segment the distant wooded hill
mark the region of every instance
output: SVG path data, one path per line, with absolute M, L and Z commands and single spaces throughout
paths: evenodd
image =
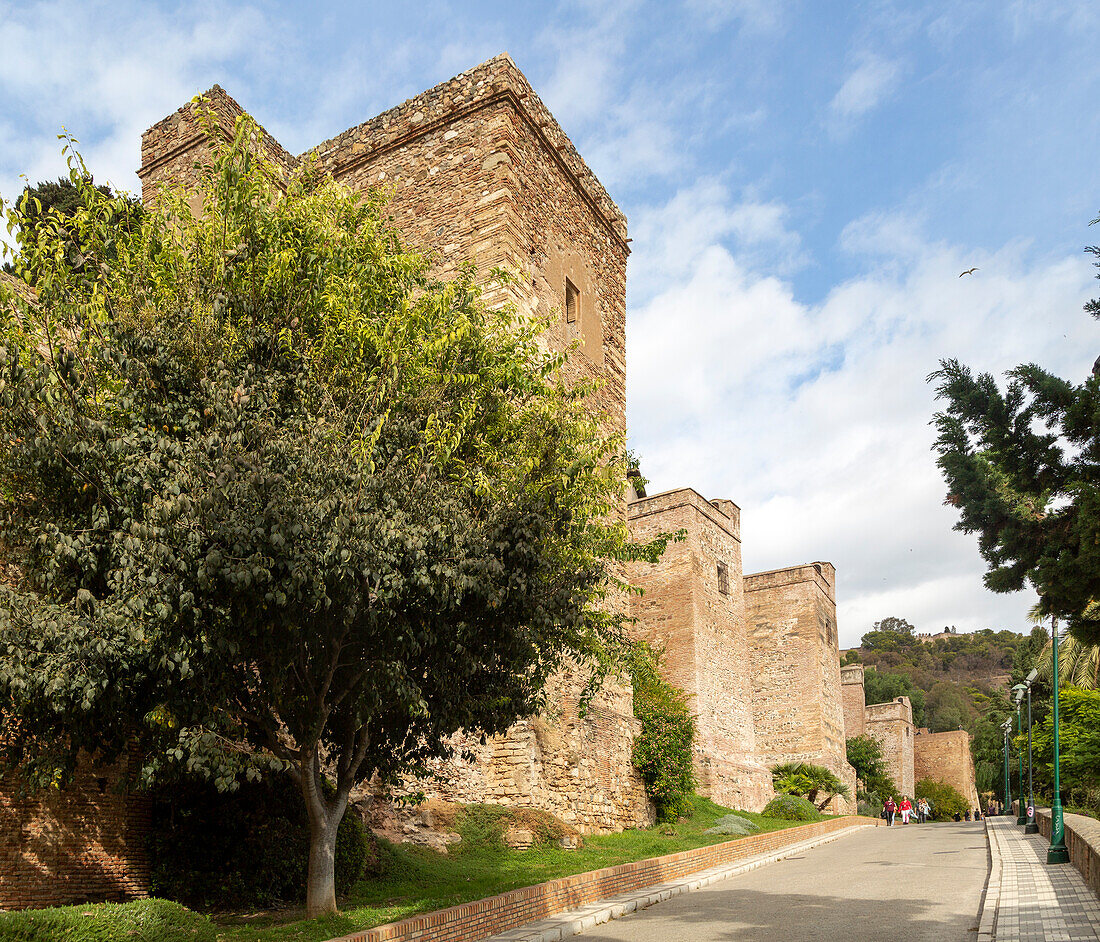
M 842 663 L 864 663 L 866 703 L 885 702 L 899 696 L 909 696 L 913 706 L 915 724 L 936 732 L 963 728 L 973 732 L 992 708 L 1006 709 L 1009 686 L 1025 676 L 1046 641 L 1046 632 L 1038 628 L 1026 635 L 1006 630 L 985 629 L 969 634 L 957 634 L 931 641 L 921 641 L 905 619 L 889 618 L 877 623 L 861 640 L 861 647 L 844 652 Z

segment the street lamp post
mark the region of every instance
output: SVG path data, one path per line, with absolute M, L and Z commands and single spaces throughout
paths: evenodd
M 1007 719 L 1002 725 L 1003 739 L 1004 765 L 1004 775 L 1003 802 L 1001 812 L 1002 816 L 1010 814 L 1011 797 L 1009 775 L 1009 744 L 1008 733 L 1011 723 L 1011 719 Z
M 1019 802 L 1017 825 L 1027 825 L 1028 817 L 1025 800 L 1023 777 L 1023 750 L 1018 748 L 1018 772 Z M 1021 702 L 1025 688 L 1025 684 L 1019 684 L 1011 688 L 1015 691 L 1016 713 L 1017 722 L 1016 724 L 1017 736 L 1021 735 Z
M 1058 677 L 1059 659 L 1059 638 L 1056 618 L 1052 618 L 1052 683 L 1053 689 L 1052 706 L 1054 777 L 1054 791 L 1051 809 L 1051 841 L 1047 856 L 1047 864 L 1059 864 L 1068 862 L 1069 856 L 1064 837 L 1063 809 L 1060 794 L 1059 729 L 1059 681 Z
M 1025 828 L 1025 833 L 1038 833 L 1039 829 L 1035 819 L 1034 806 L 1033 777 L 1032 734 L 1031 687 L 1038 675 L 1038 669 L 1032 669 L 1026 680 L 1028 707 L 1028 818 Z

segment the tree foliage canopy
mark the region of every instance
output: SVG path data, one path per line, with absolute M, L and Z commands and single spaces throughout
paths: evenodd
M 898 795 L 897 787 L 889 774 L 888 767 L 879 742 L 868 734 L 862 734 L 846 739 L 846 758 L 855 771 L 859 782 L 862 786 L 859 797 L 864 799 L 871 794 L 878 796 Z
M 947 503 L 960 509 L 956 529 L 978 534 L 980 552 L 988 565 L 984 584 L 995 592 L 1016 592 L 1029 583 L 1040 595 L 1039 615 L 1067 620 L 1074 634 L 1088 642 L 1100 638 L 1100 368 L 1078 383 L 1059 378 L 1035 364 L 1023 364 L 1008 372 L 1003 390 L 990 373 L 976 374 L 955 359 L 947 359 L 930 378 L 946 408 L 935 414 L 937 462 L 948 484 Z M 1100 301 L 1089 301 L 1085 310 L 1100 318 Z
M 24 574 L 19 586 L 0 590 L 0 758 L 41 783 L 64 776 L 81 746 L 110 754 L 138 741 L 147 779 L 197 773 L 226 788 L 269 767 L 289 770 L 300 783 L 312 829 L 308 910 L 332 909 L 332 847 L 351 787 L 374 774 L 388 781 L 445 754 L 456 729 L 492 735 L 540 708 L 546 679 L 569 659 L 595 666 L 593 686 L 616 662 L 623 617 L 607 596 L 618 588 L 615 559 L 651 557 L 660 547 L 632 548 L 619 509 L 625 481 L 621 440 L 603 434 L 584 399 L 589 387 L 561 379 L 564 355 L 545 353 L 538 324 L 484 306 L 470 268 L 448 282 L 431 278 L 427 259 L 405 250 L 383 219 L 381 197 L 354 195 L 306 169 L 286 179 L 249 147 L 250 123 L 241 118 L 234 143 L 218 147 L 199 179 L 197 215 L 183 191 L 164 191 L 160 205 L 133 225 L 123 200 L 93 187 L 79 159 L 69 156 L 81 203 L 68 217 L 26 226 L 26 201 L 7 213 L 22 234 L 16 271 L 37 286 L 37 302 L 0 304 L 0 534 Z

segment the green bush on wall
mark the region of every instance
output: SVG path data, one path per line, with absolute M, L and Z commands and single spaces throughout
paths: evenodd
M 237 792 L 220 793 L 208 783 L 186 783 L 166 787 L 155 795 L 150 840 L 151 882 L 154 893 L 199 909 L 267 905 L 301 900 L 308 863 L 309 827 L 301 795 L 291 779 L 270 777 L 258 782 L 242 784 Z M 336 892 L 344 895 L 358 879 L 374 846 L 353 812 L 347 812 L 338 830 L 335 858 Z
M 915 786 L 915 798 L 926 798 L 931 806 L 933 820 L 951 820 L 956 813 L 961 815 L 969 809 L 969 804 L 966 798 L 952 786 L 943 782 L 930 779 L 923 779 Z
M 775 819 L 794 821 L 818 821 L 822 816 L 811 802 L 799 796 L 783 794 L 778 795 L 769 802 L 762 812 L 764 816 Z
M 631 668 L 634 713 L 641 723 L 640 735 L 634 740 L 633 763 L 641 774 L 647 793 L 656 806 L 658 820 L 664 822 L 673 821 L 688 811 L 696 783 L 693 765 L 693 751 L 696 728 L 695 718 L 688 705 L 688 694 L 663 679 L 659 673 L 659 654 L 647 645 L 638 644 Z

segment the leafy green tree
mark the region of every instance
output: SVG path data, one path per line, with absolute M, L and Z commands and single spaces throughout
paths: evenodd
M 143 752 L 145 780 L 185 773 L 209 778 L 224 790 L 273 768 L 295 777 L 311 824 L 306 904 L 309 915 L 335 911 L 334 842 L 353 786 L 376 775 L 390 781 L 448 753 L 452 733 L 495 734 L 544 705 L 546 679 L 566 664 L 590 665 L 593 690 L 616 663 L 624 632 L 616 574 L 623 559 L 652 558 L 654 547 L 631 548 L 619 510 L 625 483 L 621 440 L 601 433 L 580 388 L 560 378 L 564 356 L 543 352 L 539 325 L 484 306 L 469 269 L 450 282 L 432 280 L 426 259 L 405 251 L 384 221 L 380 197 L 354 195 L 306 170 L 284 179 L 247 144 L 253 126 L 241 119 L 233 143 L 217 148 L 198 185 L 202 213 L 193 215 L 185 192 L 165 193 L 162 206 L 130 227 L 121 202 L 95 189 L 74 157 L 71 178 L 83 201 L 64 224 L 81 246 L 78 259 L 65 249 L 60 221 L 25 227 L 23 209 L 12 207 L 8 218 L 26 234 L 15 268 L 36 273 L 37 302 L 0 311 L 0 541 L 12 548 L 23 580 L 0 596 L 0 758 L 36 782 L 56 781 L 73 768 L 79 747 L 114 756 L 135 741 Z
M 871 667 L 867 667 L 864 674 L 865 686 L 865 700 L 867 704 L 885 703 L 902 696 L 909 697 L 913 709 L 914 723 L 919 727 L 925 726 L 925 694 L 907 675 L 878 669 Z
M 76 214 L 85 208 L 85 194 L 93 186 L 97 195 L 91 198 L 111 202 L 118 216 L 114 224 L 135 225 L 144 212 L 141 201 L 132 196 L 114 194 L 107 185 L 95 186 L 91 174 L 86 174 L 79 185 L 67 176 L 54 181 L 43 181 L 34 186 L 27 184 L 19 200 L 19 226 L 12 230 L 17 248 L 38 243 L 43 227 L 50 226 L 50 241 L 54 243 L 57 250 L 67 252 L 74 266 L 79 266 L 79 260 L 84 254 L 77 229 L 71 222 Z M 22 265 L 21 273 L 30 285 L 36 283 L 37 273 L 33 267 Z M 3 264 L 3 271 L 14 274 L 17 268 L 11 260 Z
M 878 796 L 897 794 L 897 787 L 890 776 L 880 743 L 869 735 L 862 734 L 847 739 L 846 748 L 847 761 L 855 769 L 858 781 L 862 786 L 859 792 L 859 797 L 867 801 L 870 794 Z
M 915 797 L 928 799 L 934 820 L 951 820 L 955 814 L 963 815 L 969 808 L 969 804 L 966 798 L 951 785 L 933 779 L 923 779 L 915 785 Z
M 1060 693 L 1059 734 L 1061 781 L 1070 802 L 1087 807 L 1092 815 L 1100 814 L 1100 690 L 1063 687 Z M 1033 748 L 1036 788 L 1048 797 L 1053 793 L 1053 717 L 1049 715 L 1033 728 Z
M 1067 621 L 1074 636 L 1090 644 L 1100 639 L 1100 368 L 1078 383 L 1055 376 L 1034 363 L 1021 365 L 1008 372 L 1004 390 L 989 373 L 976 374 L 956 359 L 947 359 L 929 378 L 945 408 L 935 415 L 937 462 L 947 482 L 947 501 L 961 512 L 955 529 L 978 534 L 979 548 L 988 568 L 983 582 L 994 592 L 1016 592 L 1030 584 L 1040 596 L 1039 615 Z M 1088 313 L 1100 318 L 1100 300 L 1085 305 Z
M 849 789 L 833 772 L 825 767 L 805 762 L 782 763 L 771 769 L 775 791 L 785 794 L 801 797 L 815 805 L 818 810 L 822 810 L 834 796 L 851 797 Z
M 911 648 L 922 644 L 914 634 L 916 628 L 904 619 L 893 616 L 889 616 L 873 624 L 873 629 L 862 636 L 861 647 L 870 650 L 895 650 Z

